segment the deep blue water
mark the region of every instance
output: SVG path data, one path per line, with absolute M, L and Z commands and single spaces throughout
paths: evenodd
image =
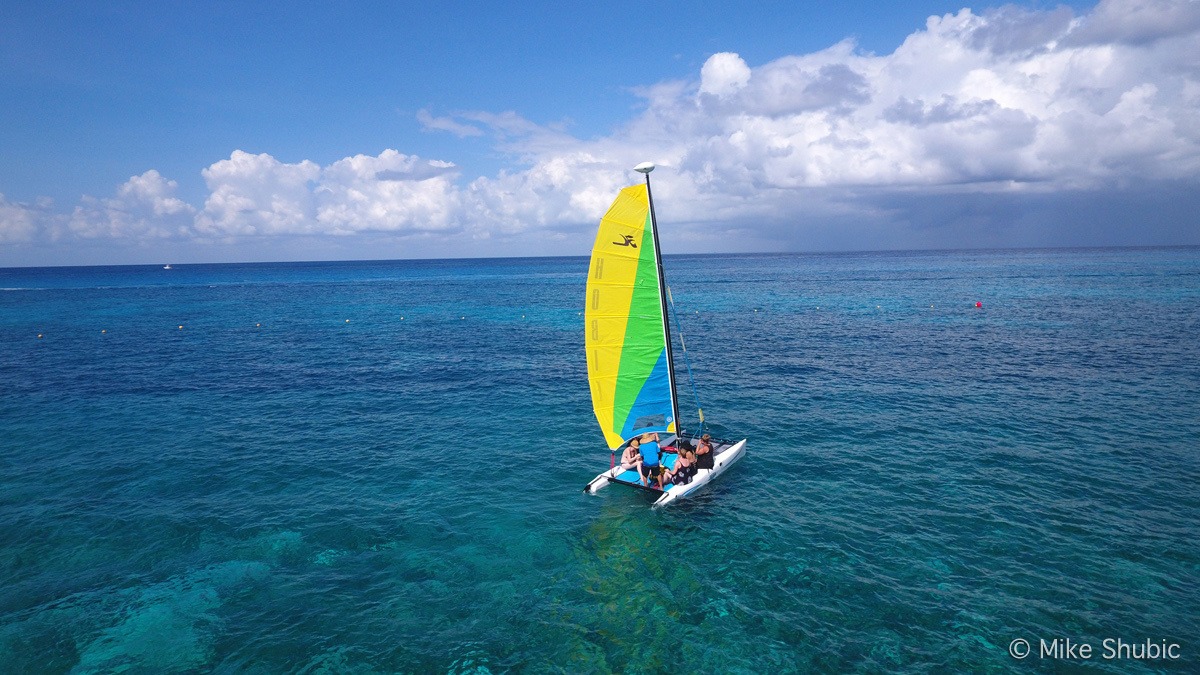
M 881 672 L 1047 671 L 1079 664 L 1038 657 L 1039 639 L 1090 643 L 1100 672 L 1198 671 L 1200 661 L 1200 248 L 668 257 L 666 263 L 704 409 L 718 436 L 750 439 L 748 456 L 697 498 L 654 512 L 642 494 L 613 487 L 589 497 L 580 488 L 610 462 L 588 402 L 581 313 L 587 261 L 582 258 L 18 269 L 0 269 L 0 578 L 0 671 L 7 672 Z M 1102 640 L 1180 645 L 1179 660 L 1103 659 Z M 1033 655 L 1020 662 L 1007 651 L 1018 637 L 1032 642 Z

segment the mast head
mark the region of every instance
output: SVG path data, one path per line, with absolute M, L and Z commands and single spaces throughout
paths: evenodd
M 634 170 L 640 173 L 648 174 L 655 169 L 655 164 L 651 162 L 644 162 L 634 167 Z

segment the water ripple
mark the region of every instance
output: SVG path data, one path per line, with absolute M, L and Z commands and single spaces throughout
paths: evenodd
M 1195 670 L 1200 638 L 1199 464 L 1195 450 L 1200 429 L 1200 254 L 1194 249 L 673 257 L 666 261 L 703 402 L 716 434 L 751 438 L 750 454 L 722 479 L 678 507 L 652 512 L 644 495 L 612 488 L 590 498 L 579 488 L 608 462 L 591 417 L 581 339 L 582 259 L 212 266 L 178 266 L 169 281 L 149 267 L 2 271 L 0 287 L 31 289 L 0 294 L 0 662 L 15 672 L 488 672 L 568 670 L 572 672 L 1021 671 L 1006 649 L 1013 638 L 1180 642 L 1185 658 L 1175 662 L 1093 662 L 1101 671 Z

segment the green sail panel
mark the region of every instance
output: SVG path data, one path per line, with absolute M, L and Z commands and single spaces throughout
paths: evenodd
M 623 189 L 602 219 L 592 252 L 586 291 L 585 319 L 587 364 L 594 411 L 610 448 L 617 448 L 634 435 L 648 431 L 674 432 L 675 425 L 662 301 L 647 185 L 635 185 Z

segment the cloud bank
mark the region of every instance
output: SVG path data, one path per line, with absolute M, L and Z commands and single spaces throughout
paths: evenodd
M 201 171 L 209 196 L 198 206 L 176 198 L 176 183 L 151 170 L 131 178 L 109 198 L 86 197 L 67 216 L 48 203 L 13 203 L 0 195 L 0 242 L 17 245 L 86 239 L 199 241 L 225 244 L 279 236 L 384 236 L 395 242 L 434 237 L 460 242 L 504 242 L 537 230 L 584 253 L 592 227 L 634 164 L 649 158 L 667 169 L 656 173 L 656 191 L 671 197 L 660 205 L 693 249 L 719 250 L 736 233 L 746 248 L 792 247 L 807 234 L 853 228 L 865 248 L 923 244 L 921 229 L 986 228 L 987 211 L 1007 204 L 1007 225 L 1022 220 L 1011 200 L 1024 199 L 1053 216 L 1053 195 L 1071 195 L 1063 204 L 1121 193 L 1196 194 L 1200 175 L 1200 3 L 1193 0 L 1105 0 L 1081 17 L 1064 8 L 1045 11 L 1009 6 L 977 14 L 969 10 L 931 18 L 889 55 L 862 53 L 850 39 L 818 52 L 752 65 L 733 52 L 713 54 L 692 80 L 658 83 L 636 90 L 645 108 L 607 137 L 582 139 L 511 113 L 463 112 L 437 117 L 422 109 L 417 118 L 428 132 L 491 140 L 513 165 L 495 176 L 465 177 L 455 162 L 385 151 L 377 156 L 357 155 L 323 166 L 307 160 L 292 164 L 238 150 Z M 944 200 L 960 206 L 942 211 L 929 207 Z M 1194 219 L 1189 242 L 1200 240 Z

